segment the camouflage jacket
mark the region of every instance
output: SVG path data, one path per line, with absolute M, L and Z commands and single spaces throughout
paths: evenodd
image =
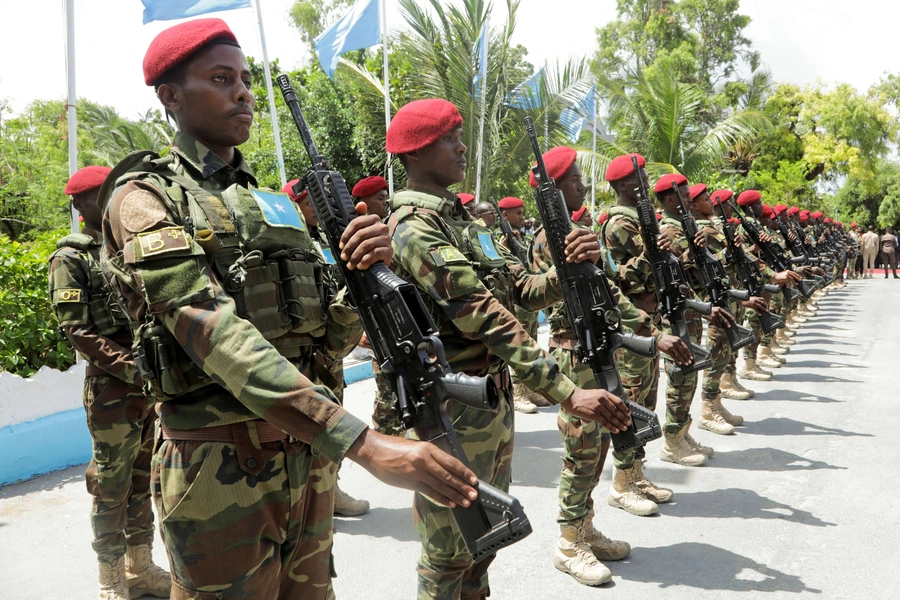
M 610 288 L 613 298 L 621 314 L 621 321 L 624 329 L 638 332 L 642 335 L 652 335 L 658 338 L 662 335 L 655 326 L 651 317 L 645 312 L 637 308 L 619 289 L 613 281 L 614 273 L 611 264 L 604 262 L 599 265 L 610 279 Z M 553 261 L 544 228 L 539 228 L 531 250 L 532 270 L 537 273 L 546 272 L 553 268 Z M 551 331 L 554 335 L 566 337 L 573 337 L 573 333 L 566 311 L 564 302 L 560 301 L 555 304 L 548 319 L 551 326 Z M 582 227 L 576 223 L 572 227 Z
M 681 222 L 679 218 L 670 216 L 668 213 L 663 213 L 663 218 L 660 224 L 660 232 L 667 235 L 673 246 L 676 255 L 683 266 L 690 287 L 699 298 L 705 298 L 707 295 L 707 291 L 700 278 L 693 260 L 688 243 L 683 231 Z
M 132 322 L 158 321 L 171 333 L 193 362 L 215 382 L 162 404 L 161 422 L 174 429 L 197 429 L 263 418 L 330 459 L 338 461 L 367 426 L 340 407 L 329 388 L 314 384 L 272 345 L 250 322 L 238 316 L 235 302 L 224 289 L 204 249 L 198 242 L 202 233 L 170 210 L 185 201 L 183 188 L 163 184 L 160 176 L 150 172 L 117 187 L 104 214 L 104 260 L 125 266 L 116 273 Z M 238 166 L 234 169 L 217 155 L 184 133 L 177 133 L 172 150 L 177 160 L 171 168 L 220 200 L 226 189 L 234 185 L 249 188 L 257 183 L 240 152 L 236 155 Z M 317 350 L 339 352 L 360 329 L 356 313 L 336 302 L 328 307 L 328 330 Z
M 745 252 L 755 261 L 759 269 L 761 277 L 764 282 L 770 282 L 776 273 L 763 258 L 764 254 L 761 249 L 754 244 L 750 245 L 749 237 L 742 225 L 736 225 L 735 229 L 735 233 L 741 236 L 744 241 Z M 756 225 L 758 230 L 768 233 L 768 229 L 762 226 L 758 220 L 751 216 L 744 216 L 743 219 Z
M 61 246 L 49 259 L 49 296 L 62 331 L 79 355 L 89 363 L 86 374 L 90 376 L 104 374 L 112 376 L 132 385 L 139 379 L 138 370 L 130 353 L 131 335 L 126 321 L 120 321 L 118 330 L 110 332 L 110 324 L 114 330 L 116 325 L 107 317 L 105 325 L 97 326 L 97 315 L 91 313 L 97 303 L 109 298 L 110 293 L 100 268 L 99 258 L 101 247 L 99 232 L 85 228 L 81 233 L 94 239 L 84 251 L 70 246 Z
M 707 247 L 717 260 L 721 262 L 725 268 L 732 285 L 736 283 L 737 279 L 736 268 L 733 262 L 722 227 L 721 220 L 714 215 L 712 219 L 696 219 L 697 227 L 706 234 Z
M 576 384 L 560 372 L 558 365 L 527 333 L 511 311 L 514 306 L 497 298 L 512 299 L 514 303 L 528 310 L 540 310 L 560 300 L 555 271 L 532 276 L 502 245 L 498 253 L 489 232 L 483 231 L 478 237 L 483 247 L 474 250 L 465 242 L 462 232 L 474 224 L 457 197 L 447 198 L 406 190 L 395 194 L 391 200 L 392 213 L 388 221 L 394 248 L 392 270 L 419 289 L 438 327 L 449 364 L 454 371 L 478 376 L 497 372 L 507 363 L 530 388 L 541 393 L 554 402 L 561 403 L 573 393 Z M 509 279 L 512 294 L 497 292 L 492 281 Z M 484 256 L 494 257 L 492 264 L 499 264 L 493 271 L 481 267 Z
M 655 293 L 656 289 L 652 266 L 644 253 L 644 244 L 636 208 L 616 205 L 608 210 L 609 218 L 601 227 L 601 242 L 606 249 L 616 268 L 616 282 L 623 292 L 631 298 L 638 294 Z

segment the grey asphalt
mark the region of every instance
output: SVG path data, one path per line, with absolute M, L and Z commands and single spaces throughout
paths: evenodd
M 598 598 L 659 599 L 805 598 L 890 600 L 900 598 L 900 473 L 898 383 L 900 372 L 900 281 L 878 279 L 854 282 L 822 299 L 818 314 L 801 330 L 784 366 L 772 382 L 750 382 L 758 394 L 751 401 L 725 401 L 729 409 L 747 419 L 737 435 L 724 437 L 698 430 L 694 437 L 716 449 L 716 455 L 704 468 L 685 468 L 658 461 L 659 442 L 651 443 L 648 454 L 650 478 L 675 490 L 675 501 L 662 507 L 658 516 L 636 517 L 606 505 L 609 467 L 595 495 L 598 529 L 632 544 L 633 554 L 624 561 L 610 564 L 614 581 L 599 588 L 584 587 L 552 567 L 551 556 L 557 535 L 557 486 L 562 453 L 555 408 L 543 408 L 538 415 L 518 415 L 512 493 L 522 501 L 534 527 L 533 535 L 501 552 L 491 568 L 492 599 Z M 96 599 L 96 569 L 90 545 L 89 503 L 81 466 L 0 489 L 0 599 Z M 360 467 L 348 462 L 341 471 L 344 490 L 372 501 L 372 511 L 361 518 L 337 518 L 335 542 L 337 599 L 414 599 L 418 546 L 410 511 L 411 493 L 381 484 Z M 370 416 L 375 384 L 370 380 L 350 386 L 346 406 L 361 418 Z M 157 540 L 154 556 L 165 565 L 163 546 Z

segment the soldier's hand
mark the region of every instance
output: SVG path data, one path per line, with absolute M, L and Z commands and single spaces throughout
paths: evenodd
M 726 310 L 717 306 L 713 306 L 711 313 L 708 317 L 710 324 L 722 328 L 730 328 L 735 322 L 734 316 Z
M 390 485 L 420 492 L 440 504 L 452 508 L 458 505 L 469 506 L 477 497 L 476 485 L 478 480 L 474 473 L 461 462 L 430 443 L 381 434 L 371 429 L 366 429 L 348 450 L 347 457 L 361 465 L 377 478 Z
M 569 263 L 579 263 L 586 260 L 595 263 L 600 259 L 600 248 L 599 241 L 596 235 L 588 229 L 578 228 L 574 228 L 566 237 L 566 249 L 565 247 L 566 261 Z
M 388 228 L 377 215 L 367 215 L 367 204 L 360 202 L 355 207 L 359 217 L 353 219 L 343 233 L 340 244 L 342 260 L 346 261 L 348 269 L 366 269 L 376 262 L 382 261 L 386 264 L 390 263 L 393 253 L 391 241 L 388 235 Z
M 568 413 L 583 419 L 596 422 L 613 433 L 618 433 L 627 429 L 631 423 L 630 412 L 627 406 L 621 399 L 605 390 L 599 389 L 584 390 L 577 387 L 572 395 L 565 401 L 561 405 Z
M 770 235 L 763 231 L 760 231 L 759 235 L 760 241 L 765 242 L 763 243 L 768 243 L 773 241 L 773 239 Z
M 672 241 L 666 233 L 660 233 L 657 239 L 657 245 L 661 250 L 672 253 L 677 253 L 677 251 L 673 245 Z
M 792 271 L 783 271 L 775 274 L 772 280 L 775 284 L 782 286 L 788 285 L 793 282 L 798 282 L 803 278 L 799 273 Z
M 361 337 L 360 342 L 359 340 L 358 346 L 365 349 L 372 349 L 372 347 L 368 337 L 366 333 L 364 332 Z
M 734 240 L 736 246 L 738 247 L 742 247 L 745 241 L 742 235 L 735 233 Z
M 657 342 L 657 348 L 675 361 L 679 365 L 683 366 L 690 365 L 693 361 L 693 356 L 688 346 L 680 337 L 672 335 L 664 334 L 661 339 Z
M 760 297 L 752 296 L 746 301 L 740 301 L 740 305 L 746 308 L 752 309 L 757 311 L 768 310 L 768 305 L 764 298 Z
M 703 248 L 707 246 L 707 239 L 706 235 L 702 230 L 698 230 L 694 238 L 694 242 L 698 247 Z

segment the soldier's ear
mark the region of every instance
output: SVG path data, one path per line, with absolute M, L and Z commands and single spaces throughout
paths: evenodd
M 157 89 L 157 97 L 163 105 L 166 112 L 176 116 L 183 108 L 181 95 L 178 86 L 168 83 L 162 83 Z

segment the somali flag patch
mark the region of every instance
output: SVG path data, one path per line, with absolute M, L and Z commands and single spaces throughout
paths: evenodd
M 293 201 L 286 194 L 255 189 L 251 189 L 251 194 L 259 207 L 267 224 L 274 227 L 287 227 L 302 230 L 306 228 L 299 211 Z
M 498 260 L 502 259 L 494 245 L 493 238 L 490 232 L 479 232 L 478 237 L 480 245 L 484 254 L 489 259 L 494 260 Z

